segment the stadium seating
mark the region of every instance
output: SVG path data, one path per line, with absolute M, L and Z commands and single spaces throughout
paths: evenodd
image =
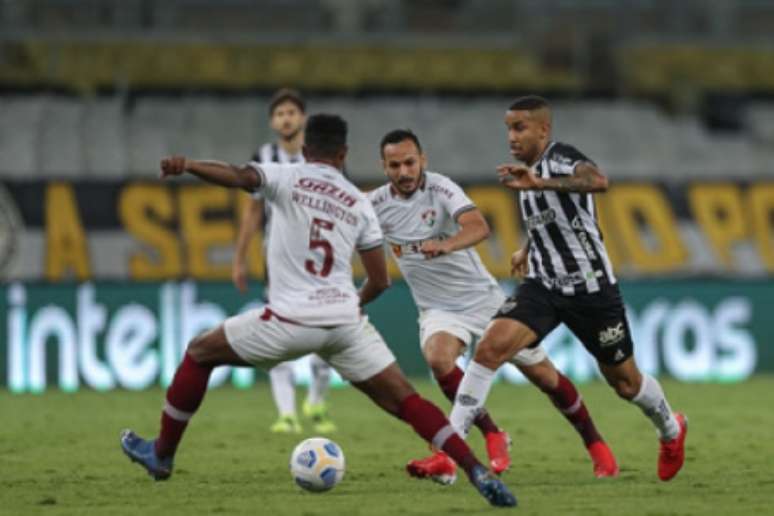
M 0 96 L 0 152 L 5 157 L 0 164 L 0 177 L 13 178 L 47 177 L 80 178 L 147 177 L 155 172 L 159 157 L 174 152 L 238 162 L 246 160 L 260 143 L 269 139 L 264 97 L 197 95 L 181 96 L 140 96 L 128 102 L 117 97 L 94 97 L 82 98 L 44 95 Z M 617 178 L 650 179 L 749 177 L 771 173 L 768 165 L 774 160 L 774 104 L 763 102 L 752 103 L 746 112 L 743 131 L 713 132 L 706 128 L 698 117 L 669 115 L 652 104 L 634 101 L 559 101 L 555 107 L 556 138 L 575 144 Z M 510 98 L 402 97 L 322 97 L 308 99 L 312 112 L 340 112 L 351 124 L 349 172 L 358 180 L 370 182 L 382 180 L 377 143 L 386 131 L 396 128 L 411 128 L 418 134 L 430 157 L 430 167 L 466 181 L 494 180 L 494 167 L 508 156 L 502 117 Z

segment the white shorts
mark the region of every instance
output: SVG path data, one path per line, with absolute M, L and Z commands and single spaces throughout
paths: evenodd
M 481 337 L 495 314 L 507 298 L 498 290 L 499 295 L 494 295 L 477 309 L 464 312 L 455 312 L 438 309 L 430 309 L 421 311 L 419 319 L 420 333 L 420 345 L 424 349 L 427 341 L 431 336 L 439 332 L 449 333 L 461 340 L 466 347 L 470 345 Z M 531 348 L 525 348 L 515 355 L 510 361 L 516 365 L 527 366 L 534 365 L 548 358 L 541 345 Z
M 244 360 L 254 366 L 268 369 L 281 362 L 294 359 L 310 353 L 315 353 L 337 370 L 343 377 L 352 382 L 359 382 L 369 379 L 396 361 L 395 357 L 373 325 L 363 316 L 358 323 L 327 328 L 310 327 L 280 320 L 275 316 L 267 317 L 265 308 L 259 308 L 228 318 L 224 323 L 224 329 L 227 340 L 236 353 Z

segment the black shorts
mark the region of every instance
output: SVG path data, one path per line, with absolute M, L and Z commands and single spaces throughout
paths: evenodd
M 617 285 L 605 284 L 597 293 L 567 296 L 549 289 L 537 280 L 527 279 L 519 286 L 514 294 L 506 300 L 493 318 L 510 318 L 523 323 L 537 334 L 539 340 L 531 346 L 536 345 L 549 333 L 561 323 L 565 324 L 595 358 L 601 363 L 611 365 L 623 362 L 633 354 L 633 344 L 622 298 Z

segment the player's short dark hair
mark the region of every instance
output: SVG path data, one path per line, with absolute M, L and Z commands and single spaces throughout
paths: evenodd
M 547 99 L 537 95 L 528 95 L 516 99 L 509 108 L 510 111 L 532 111 L 543 108 L 550 108 L 550 105 Z
M 319 113 L 311 116 L 307 121 L 305 133 L 305 147 L 314 155 L 325 157 L 331 157 L 338 153 L 346 144 L 348 129 L 347 122 L 338 115 Z
M 395 144 L 408 140 L 412 141 L 416 146 L 419 152 L 422 153 L 422 147 L 416 135 L 409 129 L 397 129 L 389 132 L 382 138 L 380 148 L 381 156 L 384 157 L 384 149 L 386 145 Z
M 269 116 L 273 116 L 275 109 L 281 104 L 285 102 L 291 102 L 296 105 L 301 112 L 305 114 L 305 102 L 300 93 L 296 90 L 288 88 L 281 88 L 274 93 L 271 98 L 269 104 Z

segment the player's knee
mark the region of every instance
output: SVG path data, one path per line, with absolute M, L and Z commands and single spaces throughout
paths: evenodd
M 427 362 L 435 378 L 440 378 L 447 375 L 455 366 L 455 362 L 453 358 L 445 355 L 436 354 L 426 356 Z
M 491 369 L 497 369 L 510 358 L 511 354 L 509 343 L 496 339 L 484 339 L 478 344 L 474 358 L 476 362 Z
M 194 361 L 198 363 L 202 363 L 206 361 L 207 357 L 206 340 L 204 337 L 205 334 L 202 334 L 195 337 L 190 341 L 188 346 L 186 352 Z

